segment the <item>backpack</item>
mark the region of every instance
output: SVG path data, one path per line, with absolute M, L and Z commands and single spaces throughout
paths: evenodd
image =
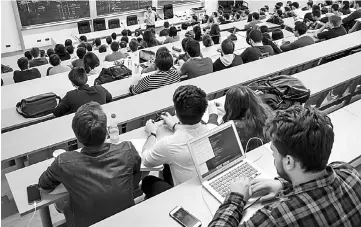
M 45 116 L 49 114 L 53 113 L 54 108 L 58 105 L 58 101 L 61 101 L 60 97 L 55 94 L 51 92 L 47 93 L 46 93 L 34 96 L 24 99 L 17 103 L 16 107 L 16 111 L 21 115 L 26 118 L 35 118 Z
M 1 73 L 3 73 L 12 72 L 13 70 L 10 66 L 1 64 Z
M 296 102 L 301 103 L 305 103 L 309 99 L 310 95 L 310 90 L 306 88 L 300 80 L 294 77 L 286 75 L 280 75 L 272 77 L 266 79 L 262 79 L 254 82 L 248 85 L 252 90 L 256 91 L 256 93 L 260 95 L 263 101 L 274 110 L 281 109 L 286 109 L 295 104 Z
M 129 77 L 131 74 L 132 76 L 132 71 L 125 66 L 123 65 L 118 65 L 108 68 L 103 68 L 99 75 L 94 81 L 94 85 L 99 85 L 123 79 Z

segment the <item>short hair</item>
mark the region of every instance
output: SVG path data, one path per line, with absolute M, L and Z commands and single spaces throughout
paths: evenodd
M 205 92 L 201 89 L 193 85 L 184 85 L 177 88 L 173 96 L 173 101 L 177 116 L 182 124 L 191 125 L 196 124 L 200 122 L 207 108 L 208 104 Z
M 76 137 L 79 141 L 81 143 L 85 146 L 99 146 L 104 143 L 107 135 L 107 117 L 99 103 L 95 102 L 89 102 L 78 108 L 78 109 L 73 118 L 72 123 L 72 128 Z
M 295 7 L 297 10 L 299 7 L 299 3 L 297 2 L 292 2 L 291 6 Z
M 77 86 L 81 86 L 86 84 L 88 80 L 88 77 L 86 73 L 84 68 L 80 67 L 75 67 L 69 72 L 68 77 L 69 79 L 73 84 Z
M 102 45 L 100 46 L 98 51 L 100 52 L 98 53 L 102 53 L 107 52 L 107 46 L 106 45 Z
M 29 68 L 29 62 L 28 58 L 24 57 L 20 57 L 17 62 L 18 67 L 22 70 L 25 70 Z
M 182 31 L 183 30 L 187 30 L 188 26 L 188 24 L 186 23 L 182 23 L 181 26 Z
M 81 43 L 76 47 L 78 48 L 82 47 L 86 49 L 87 49 L 87 47 L 86 43 Z
M 259 20 L 260 15 L 258 14 L 260 13 L 254 12 L 253 11 L 252 16 L 255 20 Z
M 40 57 L 45 57 L 45 51 L 44 50 L 40 50 Z
M 33 57 L 30 51 L 26 51 L 25 50 L 24 55 L 28 60 L 32 60 L 33 58 Z
M 223 16 L 225 20 L 229 20 L 230 19 L 230 15 L 227 13 L 226 12 Z
M 341 17 L 340 17 L 336 15 L 331 15 L 329 18 L 329 22 L 335 27 L 340 27 L 342 23 L 342 21 Z
M 126 48 L 127 47 L 127 43 L 125 41 L 121 41 L 119 44 L 119 47 L 122 48 Z
M 260 11 L 266 12 L 266 10 L 263 6 L 261 9 L 260 7 Z
M 84 47 L 79 47 L 76 52 L 77 55 L 79 59 L 83 59 L 83 58 L 87 51 Z
M 56 54 L 54 54 L 50 56 L 49 61 L 52 66 L 56 66 L 60 65 L 61 60 L 59 56 Z
M 67 46 L 66 45 L 66 50 L 69 54 L 73 54 L 74 52 L 74 47 L 71 45 Z
M 199 42 L 193 39 L 192 39 L 188 42 L 187 43 L 186 48 L 186 52 L 188 53 L 190 57 L 196 57 L 200 56 L 200 47 Z
M 285 12 L 287 12 L 291 11 L 291 8 L 287 6 L 285 7 L 284 8 Z M 278 11 L 281 11 L 282 13 L 282 10 L 278 10 L 277 11 L 278 14 Z
M 237 35 L 236 35 L 232 33 L 232 34 L 229 35 L 228 39 L 232 40 L 233 41 L 237 41 L 238 40 Z
M 276 5 L 280 7 L 284 6 L 283 5 L 283 3 L 281 2 L 277 2 Z
M 117 35 L 114 31 L 111 35 L 111 37 L 114 41 L 115 39 L 116 41 Z
M 321 9 L 319 5 L 313 5 L 312 7 L 312 11 L 318 10 L 319 12 Z
M 134 33 L 134 35 L 135 37 L 143 35 L 142 34 L 142 30 L 138 29 L 136 29 Z
M 127 34 L 128 36 L 132 36 L 132 34 L 131 30 L 127 29 Z
M 139 43 L 135 40 L 131 40 L 129 44 L 129 48 L 130 48 L 132 52 L 134 52 L 138 50 Z
M 124 36 L 121 38 L 121 42 L 125 42 L 126 44 L 129 43 L 129 39 L 128 36 Z
M 198 41 L 201 41 L 202 39 L 202 31 L 201 27 L 197 25 L 198 26 L 194 26 L 193 28 L 193 31 L 195 36 L 194 39 Z
M 186 44 L 191 40 L 193 39 L 191 37 L 187 37 L 183 39 L 181 43 L 183 50 L 186 51 Z
M 298 32 L 300 36 L 301 35 L 302 35 L 306 33 L 307 31 L 307 26 L 304 22 L 298 21 L 295 22 L 295 26 L 294 30 Z
M 227 55 L 229 54 L 233 54 L 235 46 L 234 42 L 230 39 L 226 39 L 222 41 L 221 46 L 222 52 Z
M 254 29 L 250 31 L 249 35 L 248 35 L 250 39 L 257 43 L 261 42 L 263 37 L 262 33 L 260 33 L 262 32 L 256 29 Z
M 128 34 L 126 29 L 124 29 L 123 31 L 122 29 L 121 35 L 123 36 L 127 36 L 127 34 Z
M 332 4 L 331 9 L 332 9 L 337 12 L 339 9 L 339 5 L 337 4 Z
M 50 48 L 46 51 L 47 56 L 49 57 L 53 54 L 55 54 L 55 53 L 54 49 Z
M 84 68 L 86 72 L 87 73 L 88 73 L 93 69 L 99 66 L 100 64 L 99 58 L 92 52 L 87 52 L 84 56 Z
M 263 25 L 259 27 L 259 29 L 261 32 L 262 33 L 268 33 L 269 31 L 268 27 L 265 25 Z
M 54 50 L 57 55 L 62 56 L 67 54 L 67 52 L 66 47 L 62 44 L 57 44 L 56 43 L 55 48 Z
M 87 37 L 84 35 L 83 35 L 79 37 L 80 41 L 85 42 L 87 42 Z
M 321 17 L 321 12 L 318 10 L 314 10 L 313 12 L 312 10 L 312 15 L 315 17 Z
M 169 32 L 169 36 L 172 37 L 173 37 L 177 36 L 177 28 L 173 26 L 171 28 L 170 26 Z
M 119 43 L 117 41 L 113 41 L 111 44 L 110 49 L 111 47 L 111 50 L 115 52 L 119 50 Z
M 278 9 L 276 12 L 279 17 L 282 17 L 283 13 L 282 10 Z
M 173 58 L 169 51 L 163 51 L 159 53 L 158 53 L 155 60 L 155 64 L 157 68 L 161 71 L 167 71 L 171 69 L 173 65 Z
M 111 44 L 113 40 L 112 39 L 109 35 L 107 38 L 106 36 L 106 42 L 109 46 Z
M 98 48 L 101 44 L 101 39 L 100 38 L 96 38 L 94 41 L 94 43 Z
M 92 51 L 92 49 L 93 49 L 91 44 L 90 43 L 86 43 L 86 47 L 87 51 Z
M 284 37 L 283 31 L 280 29 L 274 29 L 272 32 L 272 40 L 276 41 L 275 40 L 283 39 Z
M 207 34 L 203 36 L 202 39 L 203 44 L 205 47 L 209 47 L 212 46 L 212 42 L 213 42 L 211 37 Z
M 328 8 L 327 7 L 323 7 L 321 10 L 321 13 L 324 14 L 328 13 Z
M 168 21 L 165 21 L 164 24 L 164 28 L 168 28 L 170 25 Z
M 285 157 L 285 156 L 290 155 L 298 161 L 305 172 L 315 172 L 325 170 L 333 146 L 334 138 L 333 126 L 329 117 L 315 108 L 309 107 L 303 107 L 300 105 L 296 105 L 284 110 L 275 111 L 277 112 L 267 120 L 265 128 L 265 134 L 272 142 L 272 143 L 277 149 L 281 156 Z
M 35 58 L 39 57 L 40 51 L 40 49 L 36 47 L 33 47 L 30 51 L 31 55 Z
M 72 40 L 70 39 L 66 39 L 64 44 L 66 45 L 64 46 L 72 46 Z

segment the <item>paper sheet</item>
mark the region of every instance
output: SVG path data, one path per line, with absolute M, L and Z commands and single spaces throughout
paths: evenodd
M 132 139 L 127 141 L 133 142 L 132 143 L 137 151 L 138 151 L 139 154 L 143 153 L 142 152 L 143 147 L 146 141 L 146 139 Z

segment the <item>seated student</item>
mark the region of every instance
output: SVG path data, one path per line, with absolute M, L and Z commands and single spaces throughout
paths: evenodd
M 179 33 L 180 38 L 181 37 L 185 37 L 185 35 L 188 29 L 188 24 L 186 23 L 182 23 L 181 26 L 181 31 Z
M 254 29 L 250 31 L 248 36 L 251 47 L 246 48 L 242 53 L 240 56 L 241 56 L 243 63 L 246 63 L 254 61 L 259 59 L 263 57 L 263 55 L 274 55 L 274 53 L 273 48 L 269 45 L 263 45 L 262 41 L 263 37 L 262 33 L 258 30 Z
M 140 181 L 141 175 L 140 169 L 141 161 L 139 154 L 131 142 L 122 142 L 118 144 L 111 144 L 105 142 L 107 135 L 107 117 L 99 104 L 95 102 L 89 102 L 78 109 L 73 118 L 71 126 L 78 141 L 84 145 L 80 152 L 76 151 L 68 151 L 57 156 L 53 162 L 39 178 L 39 188 L 46 190 L 54 190 L 59 184 L 63 184 L 69 194 L 69 199 L 67 204 L 64 209 L 67 225 L 82 227 L 90 226 L 104 219 L 122 211 L 134 205 L 133 189 L 138 187 Z
M 99 74 L 101 71 L 100 62 L 98 57 L 92 52 L 88 52 L 84 55 L 83 60 L 84 58 L 84 68 L 88 76 L 95 75 Z
M 84 59 L 83 61 L 84 56 L 86 53 L 86 49 L 82 47 L 81 47 L 77 49 L 77 53 L 78 59 L 75 60 L 71 62 L 72 67 L 79 67 L 83 68 L 84 66 Z
M 62 66 L 61 64 L 61 60 L 59 56 L 57 54 L 53 54 L 49 59 L 50 63 L 53 67 L 49 67 L 47 70 L 47 74 L 46 75 L 48 76 L 64 72 L 70 71 L 70 67 L 66 66 Z
M 155 64 L 157 71 L 153 74 L 151 74 L 141 78 L 141 79 L 137 84 L 130 87 L 130 93 L 134 95 L 162 87 L 163 86 L 175 83 L 180 82 L 180 76 L 177 71 L 173 66 L 173 57 L 169 51 L 162 51 L 156 54 Z
M 41 77 L 41 75 L 38 69 L 36 68 L 30 68 L 29 70 L 29 62 L 27 58 L 26 57 L 22 57 L 18 59 L 17 64 L 21 71 L 17 70 L 14 71 L 13 75 L 13 79 L 15 83 L 23 82 L 23 81 L 35 79 Z
M 119 42 L 119 49 L 120 47 L 119 52 L 121 52 L 127 55 L 128 57 L 127 51 L 128 51 L 127 47 L 127 43 L 123 41 Z
M 233 41 L 229 39 L 224 39 L 226 40 L 222 41 L 221 48 L 221 57 L 216 60 L 213 64 L 213 72 L 219 71 L 224 69 L 233 67 L 234 66 L 240 65 L 243 63 L 241 57 L 238 55 L 234 54 L 235 45 Z
M 213 72 L 213 63 L 211 59 L 212 58 L 207 57 L 205 58 L 201 57 L 200 46 L 199 42 L 193 39 L 192 39 L 187 42 L 186 47 L 186 51 L 190 58 L 185 62 L 181 60 L 180 61 L 180 66 L 179 73 L 182 77 L 182 75 L 187 75 L 187 78 L 190 79 L 207 74 Z
M 276 13 L 273 14 L 267 21 L 267 22 L 275 24 L 282 25 L 284 24 L 284 21 L 282 19 L 282 12 L 281 10 L 277 10 Z
M 165 21 L 164 24 L 164 29 L 160 31 L 159 35 L 160 37 L 164 36 L 168 36 L 169 32 L 169 27 L 170 25 L 168 21 Z
M 321 12 L 317 10 L 313 11 L 312 12 L 313 21 L 308 23 L 307 25 L 306 23 L 307 28 L 311 30 L 315 30 L 316 29 L 320 26 L 322 26 L 321 24 L 323 23 L 319 22 L 321 18 Z
M 210 17 L 209 15 L 205 14 L 201 20 L 202 25 L 203 24 L 206 24 L 208 21 Z
M 198 25 L 197 25 L 193 27 L 194 37 L 195 40 L 198 41 L 202 41 L 202 30 L 200 26 Z
M 120 41 L 123 42 L 125 42 L 127 45 L 129 43 L 129 39 L 128 36 L 123 36 Z
M 161 117 L 168 128 L 174 132 L 173 135 L 168 136 L 159 140 L 156 139 L 157 127 L 150 119 L 146 124 L 145 130 L 149 135 L 147 140 L 142 150 L 142 160 L 145 166 L 152 167 L 164 164 L 169 164 L 173 181 L 175 186 L 185 182 L 197 176 L 196 172 L 187 144 L 189 140 L 202 134 L 208 131 L 214 125 L 205 125 L 200 122 L 207 108 L 207 102 L 206 93 L 201 89 L 192 85 L 185 85 L 177 88 L 173 96 L 173 101 L 177 119 L 168 113 L 161 115 Z M 145 194 L 147 199 L 168 190 L 173 186 L 161 179 L 153 176 L 146 176 L 142 181 L 141 189 Z
M 202 42 L 204 47 L 210 47 L 214 45 L 213 41 L 210 36 L 206 34 L 206 36 L 205 34 L 202 38 Z
M 117 37 L 117 35 L 114 31 L 111 35 L 112 40 L 115 41 Z
M 51 55 L 54 54 L 55 54 L 55 52 L 53 48 L 49 48 L 46 52 L 46 54 L 48 57 L 49 59 Z
M 86 49 L 87 49 L 87 47 L 86 43 L 81 43 L 76 47 L 78 48 L 82 47 Z
M 40 56 L 41 58 L 45 58 L 45 51 L 44 50 L 40 50 Z
M 99 50 L 99 48 L 101 45 L 101 39 L 100 38 L 96 38 L 94 41 L 94 47 L 95 45 L 94 50 Z
M 177 28 L 173 26 L 169 29 L 167 37 L 164 41 L 163 44 L 169 43 L 176 42 L 180 40 L 180 38 L 177 33 Z
M 66 48 L 68 46 L 74 46 L 71 44 L 73 44 L 71 39 L 66 39 L 64 44 Z
M 98 53 L 106 53 L 107 51 L 107 45 L 104 44 L 100 46 L 98 51 L 100 52 Z
M 310 23 L 315 22 L 314 18 L 312 13 L 313 11 L 317 11 L 316 10 L 320 11 L 320 6 L 316 5 L 313 5 L 312 8 L 312 12 L 306 13 L 304 17 L 303 22 L 307 24 L 305 25 L 309 26 Z
M 68 114 L 76 112 L 81 106 L 92 101 L 101 104 L 101 105 L 112 101 L 112 95 L 106 89 L 99 85 L 94 86 L 90 87 L 87 83 L 88 77 L 84 69 L 84 68 L 75 67 L 69 72 L 68 77 L 70 81 L 75 88 L 75 89 L 68 92 L 66 94 L 62 99 L 56 108 L 55 108 L 53 113 L 55 117 L 59 117 Z
M 145 48 L 157 46 L 162 44 L 155 38 L 155 37 L 151 30 L 145 30 L 143 34 L 143 39 L 140 43 L 140 45 L 144 47 Z
M 297 18 L 297 15 L 294 13 L 290 7 L 287 6 L 283 9 L 285 9 L 285 11 L 283 15 L 283 18 L 288 18 L 292 17 L 293 18 Z
M 62 44 L 56 44 L 54 49 L 55 53 L 59 56 L 62 61 L 68 60 L 72 58 L 71 57 L 70 55 L 66 50 L 65 46 Z
M 107 37 L 106 38 L 106 42 L 109 47 L 113 41 L 111 37 L 109 36 Z
M 264 226 L 284 226 L 320 226 L 324 227 L 357 226 L 361 217 L 361 206 L 357 205 L 361 199 L 361 176 L 350 164 L 341 162 L 333 162 L 327 165 L 334 141 L 333 126 L 329 117 L 312 107 L 293 106 L 287 110 L 277 111 L 275 115 L 268 120 L 265 128 L 266 134 L 271 139 L 271 149 L 273 153 L 274 163 L 279 177 L 272 179 L 255 179 L 251 181 L 247 178 L 242 178 L 231 183 L 231 191 L 210 222 L 209 227 Z M 244 208 L 252 194 L 261 192 L 268 193 L 260 198 L 261 202 L 270 200 L 267 205 L 256 211 L 250 219 L 240 224 Z M 309 208 L 312 203 L 312 209 Z
M 342 1 L 342 9 L 341 7 L 340 11 L 343 15 L 347 15 L 351 13 L 350 6 L 350 2 L 348 1 Z
M 292 10 L 294 14 L 298 17 L 300 17 L 301 14 L 302 16 L 302 11 L 299 7 L 299 3 L 297 2 L 292 2 L 291 7 Z
M 123 58 L 126 58 L 127 56 L 128 55 L 120 51 L 119 50 L 119 43 L 117 41 L 113 41 L 111 45 L 111 49 L 113 52 L 112 54 L 108 54 L 105 58 L 105 61 L 111 62 L 114 61 L 119 60 Z
M 252 21 L 244 26 L 244 27 L 246 30 L 255 28 L 257 26 L 255 25 L 261 23 L 261 21 L 259 19 L 259 13 L 255 12 L 253 13 L 252 14 Z
M 271 36 L 269 34 L 269 30 L 267 26 L 265 25 L 261 26 L 259 28 L 260 32 L 261 30 L 262 36 L 262 43 L 264 46 L 267 45 L 271 46 L 274 52 L 274 54 L 278 54 L 282 52 L 278 46 L 273 42 L 272 41 Z M 283 34 L 281 30 L 282 36 Z
M 337 4 L 332 4 L 332 6 L 330 8 L 330 13 L 327 13 L 324 17 L 320 19 L 320 23 L 321 21 L 325 26 L 328 21 L 329 23 L 329 18 L 331 15 L 335 15 L 341 17 L 343 15 L 339 10 L 339 5 Z
M 77 57 L 75 56 L 74 55 L 74 47 L 72 46 L 66 46 L 66 50 L 70 55 L 72 60 L 73 59 Z
M 30 62 L 33 58 L 33 57 L 30 51 L 25 51 L 24 55 Z
M 272 40 L 278 47 L 282 45 L 282 40 L 283 42 L 284 36 L 283 31 L 280 29 L 275 29 L 272 31 L 271 38 Z
M 322 27 L 315 35 L 319 39 L 324 39 L 326 40 L 338 37 L 344 35 L 348 34 L 347 33 L 345 29 L 341 24 L 342 24 L 342 20 L 341 17 L 334 15 L 333 15 L 329 17 L 329 22 Z M 327 27 L 328 31 L 324 31 Z
M 220 42 L 220 29 L 218 24 L 213 24 L 211 27 L 210 32 L 209 30 L 209 35 L 210 35 L 212 39 L 214 44 L 219 44 Z
M 357 1 L 355 1 L 354 5 L 355 11 L 353 12 L 345 18 L 343 18 L 342 22 L 344 26 L 347 31 L 352 28 L 354 24 L 356 19 L 361 18 L 361 1 L 359 0 Z
M 266 121 L 272 114 L 271 110 L 252 89 L 246 86 L 236 85 L 228 90 L 225 99 L 225 103 L 221 104 L 213 101 L 209 102 L 208 110 L 209 114 L 209 118 L 208 123 L 218 125 L 218 111 L 216 106 L 218 105 L 221 110 L 224 114 L 221 123 L 225 123 L 232 120 L 235 123 L 240 140 L 245 152 L 252 150 L 265 143 L 270 141 L 264 137 L 263 131 L 265 128 Z M 252 138 L 258 138 L 264 142 L 262 143 L 258 140 L 249 140 Z
M 306 46 L 310 45 L 315 43 L 313 38 L 309 36 L 306 34 L 307 30 L 307 27 L 305 23 L 298 21 L 295 24 L 294 33 L 296 37 L 298 37 L 299 38 L 295 41 L 291 43 L 289 42 L 284 42 L 280 47 L 280 49 L 284 52 L 292 50 Z
M 87 40 L 87 37 L 85 35 L 81 35 L 79 38 L 80 42 L 85 42 L 86 44 Z
M 93 47 L 90 43 L 86 43 L 86 47 L 87 51 L 93 51 Z
M 188 37 L 187 37 L 183 39 L 181 43 L 183 52 L 186 52 L 183 54 L 179 54 L 175 62 L 175 63 L 179 63 L 180 59 L 181 60 L 185 62 L 191 57 L 187 54 L 186 50 L 186 46 L 187 44 L 190 40 L 194 40 L 192 38 Z
M 32 67 L 40 66 L 46 64 L 48 64 L 48 60 L 44 57 L 40 57 L 40 49 L 36 47 L 35 47 L 31 49 L 30 52 L 33 58 L 33 59 L 29 61 L 29 65 L 30 69 Z

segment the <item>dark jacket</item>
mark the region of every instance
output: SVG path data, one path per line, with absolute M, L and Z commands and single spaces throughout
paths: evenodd
M 63 61 L 71 59 L 71 58 L 70 54 L 66 52 L 67 53 L 58 54 L 58 55 L 62 62 Z
M 323 39 L 327 40 L 338 37 L 344 35 L 348 34 L 347 33 L 344 27 L 341 25 L 340 27 L 329 29 L 328 31 L 324 31 L 320 33 L 317 34 L 317 38 L 319 39 Z
M 267 20 L 267 22 L 275 24 L 282 25 L 284 24 L 284 21 L 278 16 L 272 16 L 271 18 Z
M 343 25 L 347 31 L 352 28 L 352 27 L 354 24 L 356 19 L 361 18 L 361 8 L 353 12 L 352 13 L 342 20 Z
M 34 79 L 39 78 L 42 76 L 37 68 L 32 68 L 30 69 L 25 70 L 21 71 L 17 71 L 19 70 L 14 71 L 14 74 L 13 79 L 15 83 L 17 83 L 25 81 Z
M 310 45 L 315 43 L 312 37 L 308 36 L 304 36 L 291 43 L 286 44 L 286 43 L 280 46 L 280 49 L 284 52 L 292 50 L 303 47 L 309 45 Z
M 96 102 L 102 105 L 111 101 L 112 97 L 108 90 L 99 85 L 94 86 L 90 87 L 88 84 L 81 86 L 77 89 L 68 92 L 60 102 L 59 104 L 54 110 L 53 114 L 58 117 L 71 113 L 76 112 L 78 108 L 84 104 L 88 103 L 92 101 Z
M 99 148 L 84 147 L 80 152 L 74 151 L 70 151 L 60 154 L 42 175 L 39 180 L 39 187 L 48 190 L 52 190 L 62 183 L 69 193 L 69 201 L 64 210 L 68 226 L 85 227 L 89 226 L 106 218 L 122 211 L 134 205 L 133 188 L 138 185 L 140 178 L 140 172 L 141 158 L 131 142 L 123 142 L 117 145 L 109 144 L 104 144 Z
M 232 66 L 237 66 L 243 64 L 243 62 L 240 56 L 239 55 L 235 55 L 235 56 L 231 64 L 227 66 L 225 66 L 221 61 L 219 57 L 213 64 L 213 72 L 219 71 L 224 69 L 234 67 Z
M 160 37 L 165 36 L 167 36 L 169 33 L 169 29 L 164 29 L 160 31 L 159 35 Z
M 40 66 L 46 64 L 48 64 L 48 60 L 47 59 L 43 57 L 44 58 L 39 58 L 33 59 L 29 61 L 29 65 L 30 69 L 32 67 Z
M 243 61 L 243 63 L 247 63 L 258 60 L 259 59 L 263 56 L 261 55 L 264 54 L 268 53 L 270 55 L 268 56 L 274 55 L 274 52 L 272 47 L 268 45 L 263 45 L 265 46 L 259 46 L 249 47 L 244 50 L 240 55 Z

